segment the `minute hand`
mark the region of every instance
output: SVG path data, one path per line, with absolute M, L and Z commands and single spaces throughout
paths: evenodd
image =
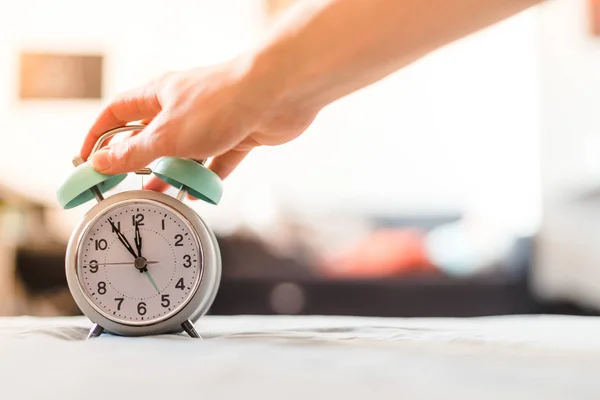
M 139 227 L 139 223 L 136 223 L 135 226 L 135 244 L 137 249 L 138 255 L 138 257 L 142 257 L 142 251 L 141 253 L 142 245 L 142 239 L 140 235 Z
M 111 225 L 113 229 L 116 233 L 118 237 L 121 242 L 132 255 L 134 258 L 138 258 L 135 252 L 132 247 L 127 240 L 127 239 L 113 223 L 111 218 L 107 219 Z

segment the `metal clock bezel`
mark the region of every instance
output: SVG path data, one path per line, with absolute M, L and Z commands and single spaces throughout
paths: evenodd
M 132 190 L 112 195 L 98 203 L 87 212 L 81 222 L 71 235 L 67 248 L 65 262 L 67 282 L 72 295 L 80 310 L 93 322 L 103 327 L 107 332 L 127 336 L 139 336 L 181 332 L 183 323 L 187 320 L 194 322 L 208 311 L 216 296 L 220 284 L 221 274 L 221 259 L 218 243 L 214 234 L 197 213 L 181 201 L 163 193 L 147 190 Z M 88 298 L 80 284 L 77 271 L 79 250 L 85 235 L 98 218 L 110 209 L 132 202 L 139 201 L 152 203 L 168 208 L 185 222 L 199 244 L 201 255 L 201 271 L 197 283 L 190 294 L 188 300 L 170 313 L 151 321 L 131 322 L 116 320 L 97 307 L 92 300 Z

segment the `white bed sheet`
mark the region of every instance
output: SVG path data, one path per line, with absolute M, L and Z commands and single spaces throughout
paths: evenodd
M 127 338 L 105 335 L 91 341 L 84 341 L 91 323 L 81 317 L 51 318 L 16 317 L 0 319 L 0 399 L 176 399 L 180 398 L 217 399 L 462 399 L 600 399 L 600 319 L 589 317 L 549 316 L 519 316 L 460 319 L 388 319 L 384 318 L 264 316 L 207 316 L 196 325 L 205 340 L 191 339 L 184 335 L 169 335 L 147 338 Z

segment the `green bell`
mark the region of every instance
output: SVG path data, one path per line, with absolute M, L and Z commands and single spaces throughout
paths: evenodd
M 127 174 L 108 175 L 97 172 L 93 167 L 90 161 L 76 165 L 75 169 L 65 181 L 57 190 L 57 196 L 60 206 L 66 209 L 71 209 L 87 202 L 95 197 L 94 191 L 97 190 L 101 193 L 108 191 L 114 187 L 126 178 Z M 77 157 L 73 163 L 78 164 Z
M 214 205 L 218 204 L 221 199 L 223 191 L 222 181 L 218 175 L 200 163 L 195 160 L 172 157 L 163 157 L 153 169 L 153 174 L 162 180 L 178 189 L 186 187 L 189 195 Z
M 144 174 L 153 173 L 160 179 L 180 190 L 185 189 L 189 195 L 215 205 L 219 203 L 223 192 L 222 181 L 219 176 L 201 163 L 193 160 L 174 157 L 165 157 L 160 159 L 153 172 L 146 168 L 135 172 Z M 95 198 L 101 201 L 103 193 L 113 188 L 126 178 L 127 174 L 108 175 L 96 171 L 89 160 L 85 162 L 78 156 L 73 161 L 76 168 L 57 190 L 57 196 L 60 206 L 66 209 L 74 208 Z M 130 125 L 113 129 L 100 136 L 90 154 L 90 159 L 92 154 L 99 149 L 104 141 L 117 133 L 143 129 L 146 125 Z

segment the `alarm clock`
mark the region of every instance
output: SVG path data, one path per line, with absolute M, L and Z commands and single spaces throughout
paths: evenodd
M 194 325 L 210 308 L 217 294 L 221 277 L 221 256 L 217 239 L 209 226 L 194 210 L 184 203 L 186 194 L 214 205 L 218 204 L 222 195 L 222 180 L 201 161 L 172 157 L 160 158 L 153 169 L 145 168 L 135 171 L 134 174 L 152 174 L 179 190 L 177 196 L 149 190 L 129 190 L 117 193 L 105 198 L 104 194 L 124 180 L 128 174 L 108 175 L 95 171 L 90 162 L 75 156 L 73 162 L 75 169 L 57 191 L 58 202 L 63 209 L 72 209 L 95 199 L 97 203 L 87 211 L 70 236 L 65 257 L 65 269 L 68 286 L 74 300 L 81 311 L 93 324 L 87 339 L 100 336 L 104 332 L 121 336 L 143 336 L 186 332 L 192 338 L 201 338 Z M 106 132 L 98 138 L 91 154 L 98 150 L 106 140 L 118 133 L 143 129 L 146 125 L 127 125 Z

